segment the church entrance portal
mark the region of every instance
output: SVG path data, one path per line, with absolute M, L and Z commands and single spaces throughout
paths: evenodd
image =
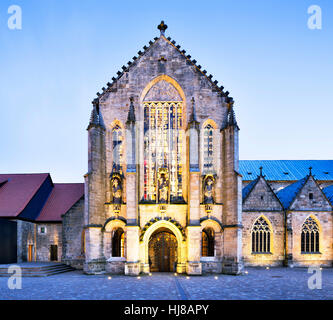
M 161 228 L 153 233 L 149 241 L 149 256 L 150 272 L 172 272 L 176 271 L 177 255 L 177 240 L 175 236 L 171 231 L 166 228 Z

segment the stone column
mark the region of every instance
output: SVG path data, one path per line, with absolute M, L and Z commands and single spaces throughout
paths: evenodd
M 137 157 L 136 122 L 133 98 L 130 98 L 130 107 L 126 124 L 126 140 L 127 144 L 126 153 L 127 164 L 126 181 L 126 217 L 127 221 L 126 236 L 126 253 L 125 274 L 134 276 L 140 274 L 139 247 L 139 242 L 140 230 L 138 216 L 138 193 L 137 170 L 137 165 L 136 161 Z
M 284 265 L 288 267 L 292 267 L 293 265 L 293 235 L 292 222 L 292 218 L 290 212 L 286 211 L 285 213 L 285 256 Z
M 200 214 L 200 180 L 199 157 L 199 124 L 196 119 L 194 98 L 192 100 L 192 113 L 190 118 L 188 130 L 189 130 L 189 157 L 190 161 L 189 176 L 188 202 L 189 211 L 187 231 L 187 257 L 186 272 L 190 275 L 202 275 L 202 266 L 200 261 L 201 253 L 201 237 Z
M 95 225 L 97 226 L 90 226 L 86 227 L 85 234 L 85 255 L 84 272 L 88 274 L 100 274 L 105 273 L 105 267 L 106 263 L 105 258 L 103 252 L 103 235 L 101 226 Z
M 238 170 L 239 157 L 238 152 L 238 133 L 239 129 L 235 117 L 233 109 L 233 101 L 231 100 L 228 104 L 228 116 L 226 125 L 222 131 L 222 141 L 223 159 L 222 163 L 223 181 L 223 214 L 222 221 L 224 226 L 223 239 L 224 243 L 223 250 L 222 273 L 229 274 L 241 274 L 243 270 L 242 251 L 242 221 L 241 217 L 242 213 L 242 180 Z
M 88 129 L 88 172 L 85 176 L 85 209 L 84 218 L 86 229 L 85 237 L 86 245 L 84 271 L 87 273 L 100 273 L 104 271 L 106 262 L 103 252 L 103 238 L 102 228 L 106 219 L 105 210 L 105 197 L 106 193 L 105 186 L 106 179 L 105 152 L 105 127 L 99 105 L 98 98 L 93 103 L 93 109 Z

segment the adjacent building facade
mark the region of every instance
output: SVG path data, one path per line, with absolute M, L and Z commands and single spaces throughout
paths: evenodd
M 47 224 L 50 210 L 62 201 L 60 197 L 50 198 L 51 191 L 45 191 L 48 195 L 45 209 L 36 210 L 35 216 L 18 215 L 19 223 L 29 224 L 24 228 L 39 228 L 41 223 L 49 230 L 47 244 L 35 252 L 34 261 L 48 260 L 52 239 L 61 237 L 61 260 L 89 274 L 116 273 L 135 275 L 157 271 L 185 273 L 195 275 L 210 273 L 242 274 L 244 265 L 299 266 L 314 265 L 333 266 L 333 221 L 332 217 L 333 187 L 333 161 L 239 161 L 239 130 L 234 110 L 234 100 L 190 55 L 165 34 L 167 27 L 163 21 L 158 27 L 161 34 L 142 49 L 97 96 L 94 101 L 88 131 L 88 171 L 85 177 L 85 189 L 75 194 L 67 204 L 58 210 L 57 224 Z M 28 241 L 18 242 L 21 251 L 30 252 Z M 30 233 L 18 229 L 18 239 Z M 0 180 L 0 212 L 3 188 Z

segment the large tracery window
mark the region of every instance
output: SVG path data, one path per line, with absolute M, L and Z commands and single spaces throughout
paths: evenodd
M 301 239 L 301 252 L 304 253 L 319 253 L 319 229 L 318 225 L 314 219 L 310 217 L 306 219 L 306 220 L 303 224 L 302 228 Z
M 252 253 L 270 253 L 271 241 L 271 231 L 269 226 L 266 220 L 262 217 L 261 217 L 259 218 L 258 218 L 253 226 L 252 231 Z
M 204 138 L 203 145 L 203 161 L 204 171 L 211 171 L 213 168 L 213 128 L 211 124 L 208 124 L 208 125 L 204 127 L 203 134 L 204 135 L 203 140 Z
M 150 201 L 157 201 L 157 190 L 158 170 L 166 167 L 170 183 L 170 201 L 182 199 L 182 170 L 183 170 L 181 158 L 182 150 L 182 118 L 183 114 L 182 106 L 182 102 L 178 101 L 148 101 L 144 103 L 144 199 Z
M 123 134 L 122 129 L 117 124 L 112 130 L 112 145 L 113 165 L 113 170 L 117 170 L 116 171 L 121 173 L 122 172 L 123 154 Z

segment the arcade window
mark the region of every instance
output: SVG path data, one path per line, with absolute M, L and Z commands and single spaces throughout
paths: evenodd
M 303 224 L 302 228 L 301 239 L 301 253 L 305 254 L 308 253 L 319 253 L 319 228 L 317 223 L 316 222 L 313 218 L 310 217 L 306 219 L 306 220 Z
M 204 138 L 203 144 L 204 148 L 203 149 L 203 160 L 204 170 L 207 171 L 211 171 L 213 168 L 213 127 L 209 124 L 204 128 L 203 136 L 204 135 L 203 140 Z
M 252 253 L 256 254 L 257 253 L 270 253 L 271 231 L 269 226 L 266 220 L 262 217 L 258 218 L 253 226 L 252 231 Z

